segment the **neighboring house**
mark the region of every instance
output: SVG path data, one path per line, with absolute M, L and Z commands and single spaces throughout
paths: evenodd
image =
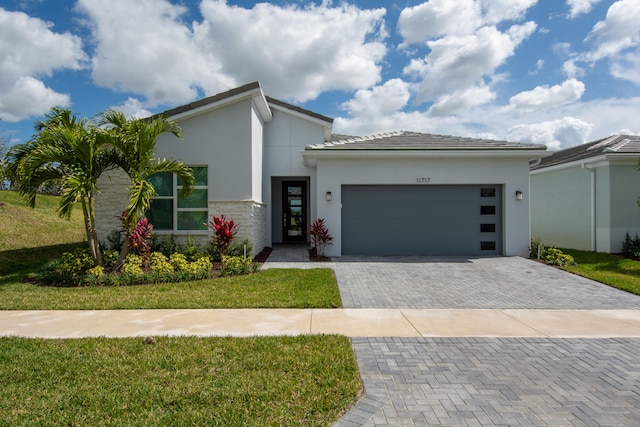
M 640 209 L 637 202 L 640 195 L 640 174 L 638 170 L 638 159 L 640 155 L 640 136 L 613 135 L 607 138 L 556 152 L 531 168 L 531 206 L 532 236 L 539 238 L 546 244 L 567 248 L 612 253 L 620 252 L 626 231 L 633 236 L 640 231 Z
M 214 215 L 224 215 L 240 224 L 239 237 L 251 239 L 254 254 L 275 243 L 308 241 L 306 226 L 316 218 L 324 218 L 334 240 L 325 253 L 331 256 L 353 254 L 376 255 L 527 255 L 529 242 L 529 163 L 547 155 L 546 146 L 408 132 L 394 132 L 367 137 L 332 137 L 332 119 L 265 96 L 256 82 L 162 113 L 180 124 L 184 131 L 184 141 L 165 135 L 158 140 L 157 156 L 179 159 L 193 167 L 197 178 L 196 189 L 188 201 L 177 199 L 180 183 L 172 176 L 157 176 L 154 180 L 158 194 L 148 215 L 157 232 L 207 237 L 206 221 Z M 101 195 L 95 204 L 101 239 L 120 225 L 115 217 L 126 203 L 127 181 L 122 173 L 113 173 L 100 181 Z

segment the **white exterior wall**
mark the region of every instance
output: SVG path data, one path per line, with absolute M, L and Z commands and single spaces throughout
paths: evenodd
M 503 185 L 504 220 L 503 229 L 503 242 L 504 254 L 510 256 L 528 256 L 528 248 L 530 243 L 529 220 L 529 179 L 527 159 L 440 158 L 436 159 L 402 159 L 382 158 L 378 159 L 317 159 L 317 217 L 325 219 L 328 230 L 333 237 L 333 244 L 324 251 L 329 256 L 340 256 L 342 251 L 341 231 L 341 185 L 394 185 L 499 184 Z M 416 184 L 417 177 L 429 177 L 429 184 Z M 516 191 L 523 191 L 523 200 L 517 201 L 515 195 Z M 329 190 L 332 194 L 332 201 L 326 201 L 325 194 Z
M 254 127 L 252 123 L 253 115 L 252 101 L 247 99 L 204 114 L 178 121 L 183 130 L 183 139 L 181 140 L 171 135 L 163 135 L 158 139 L 156 153 L 157 157 L 166 157 L 180 160 L 191 166 L 208 166 L 208 187 L 210 200 L 251 200 L 254 194 L 252 189 L 253 179 L 252 175 L 253 169 L 252 154 L 254 142 L 252 134 Z
M 640 234 L 640 208 L 637 201 L 640 197 L 640 175 L 635 161 L 630 164 L 613 164 L 610 168 L 610 185 L 609 189 L 610 205 L 610 252 L 615 253 L 620 252 L 624 238 L 628 231 L 633 238 L 636 233 Z
M 591 250 L 592 241 L 591 204 L 591 171 L 581 167 L 558 170 L 544 173 L 540 172 L 531 175 L 531 233 L 534 238 L 540 238 L 543 244 L 582 250 Z
M 309 220 L 317 218 L 316 195 L 316 169 L 305 166 L 301 155 L 306 145 L 324 143 L 324 127 L 314 122 L 280 110 L 272 107 L 273 119 L 265 125 L 264 152 L 264 165 L 262 185 L 262 189 L 264 200 L 271 205 L 266 209 L 266 245 L 282 241 L 280 224 L 281 206 L 274 206 L 274 195 L 272 191 L 272 177 L 279 178 L 303 179 L 308 177 L 310 181 L 309 190 Z
M 636 233 L 640 234 L 640 210 L 637 201 L 640 196 L 640 178 L 635 161 L 627 161 L 617 162 L 602 161 L 593 163 L 586 168 L 579 164 L 561 169 L 534 172 L 531 176 L 532 208 L 531 212 L 532 232 L 533 237 L 540 237 L 543 242 L 549 245 L 582 250 L 612 253 L 620 252 L 625 233 L 629 232 L 633 238 Z M 594 174 L 593 208 L 592 201 L 591 174 Z

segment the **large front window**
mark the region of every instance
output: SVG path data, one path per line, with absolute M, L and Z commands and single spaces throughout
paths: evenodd
M 182 181 L 172 173 L 160 173 L 152 176 L 148 179 L 154 186 L 157 196 L 152 199 L 151 207 L 147 215 L 155 230 L 180 231 L 194 231 L 207 230 L 208 208 L 207 166 L 197 166 L 192 168 L 195 179 L 195 184 L 192 194 L 187 198 L 182 198 L 179 194 L 182 188 Z

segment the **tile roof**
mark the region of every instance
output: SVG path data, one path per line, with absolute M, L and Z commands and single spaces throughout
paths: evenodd
M 246 92 L 260 88 L 260 84 L 256 81 L 230 90 L 225 92 L 222 92 L 212 96 L 206 97 L 196 101 L 170 109 L 152 116 L 153 117 L 163 116 L 170 117 L 202 107 L 240 94 Z
M 270 104 L 278 105 L 278 106 L 315 118 L 329 123 L 333 123 L 334 119 L 297 106 L 284 102 L 268 96 L 266 96 L 267 102 Z
M 551 155 L 541 160 L 539 164 L 530 169 L 534 170 L 576 161 L 589 159 L 607 154 L 613 154 L 617 153 L 624 154 L 632 154 L 636 153 L 640 156 L 640 136 L 628 135 L 615 135 L 605 138 L 566 149 L 555 152 Z
M 243 93 L 253 91 L 261 88 L 260 82 L 256 81 L 236 88 L 207 97 L 201 99 L 190 103 L 173 108 L 157 114 L 151 117 L 165 116 L 170 117 L 227 99 Z M 306 109 L 301 108 L 265 95 L 266 102 L 293 111 L 333 124 L 333 119 Z
M 398 131 L 362 137 L 352 137 L 341 135 L 333 135 L 334 139 L 329 142 L 307 146 L 306 150 L 545 150 L 546 146 L 496 140 L 429 134 L 406 131 Z

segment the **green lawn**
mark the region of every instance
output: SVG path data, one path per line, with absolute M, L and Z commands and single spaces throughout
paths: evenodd
M 633 260 L 612 254 L 583 251 L 568 249 L 562 249 L 563 252 L 574 257 L 578 266 L 564 267 L 565 270 L 635 294 L 640 295 L 640 261 Z
M 11 337 L 0 338 L 0 425 L 120 425 L 143 426 L 205 425 L 210 426 L 281 425 L 330 426 L 355 402 L 363 388 L 350 342 L 345 336 L 303 336 L 298 337 L 234 338 L 156 337 L 156 344 L 146 346 L 141 338 L 123 339 L 92 338 L 69 340 L 28 339 Z M 75 211 L 71 221 L 61 220 L 55 214 L 55 198 L 39 196 L 37 210 L 29 209 L 12 191 L 0 191 L 0 300 L 0 309 L 210 308 L 271 307 L 341 307 L 337 283 L 330 269 L 298 270 L 266 270 L 253 275 L 169 284 L 114 287 L 57 288 L 23 283 L 22 279 L 48 261 L 85 244 L 80 210 Z
M 341 300 L 336 280 L 332 269 L 322 269 L 300 270 L 294 269 L 268 269 L 254 274 L 188 282 L 116 287 L 81 287 L 65 288 L 39 286 L 12 281 L 0 284 L 0 310 L 32 310 L 53 309 L 57 310 L 100 309 L 237 308 L 333 308 L 341 306 Z
M 189 282 L 117 287 L 89 287 L 69 288 L 47 287 L 21 282 L 27 274 L 35 271 L 46 262 L 78 247 L 84 247 L 82 219 L 80 209 L 76 209 L 70 221 L 58 218 L 56 214 L 56 198 L 44 196 L 37 197 L 36 209 L 28 208 L 15 192 L 0 190 L 0 214 L 4 221 L 0 225 L 0 310 L 75 309 L 230 308 L 333 308 L 342 306 L 336 279 L 332 271 L 328 269 L 300 270 L 296 269 L 266 270 L 255 274 Z
M 53 340 L 10 338 L 0 338 L 0 425 L 23 425 L 56 426 L 64 425 L 161 426 L 197 425 L 210 426 L 331 426 L 362 392 L 357 366 L 348 338 L 338 336 L 302 336 L 297 337 L 225 338 L 157 338 L 156 344 L 144 345 L 142 339 L 99 339 Z

